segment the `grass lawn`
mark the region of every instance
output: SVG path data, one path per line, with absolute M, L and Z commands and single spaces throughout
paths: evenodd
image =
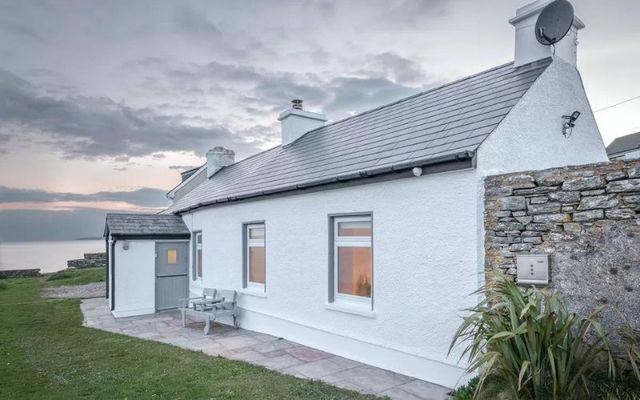
M 50 286 L 77 285 L 81 285 L 96 282 L 102 282 L 106 280 L 106 274 L 105 267 L 88 267 L 90 268 L 72 269 L 61 271 L 47 275 L 46 274 L 47 285 Z
M 374 398 L 338 388 L 319 382 L 300 379 L 241 362 L 217 358 L 163 344 L 105 332 L 81 326 L 82 318 L 78 300 L 45 300 L 40 297 L 40 288 L 53 284 L 57 285 L 92 282 L 101 279 L 96 269 L 72 271 L 71 276 L 50 280 L 51 278 L 25 278 L 0 281 L 0 399 L 65 399 L 86 398 L 109 399 L 368 399 Z

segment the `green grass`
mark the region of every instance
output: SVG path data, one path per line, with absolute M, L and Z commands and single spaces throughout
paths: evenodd
M 316 381 L 303 380 L 242 362 L 210 357 L 201 353 L 180 349 L 172 346 L 105 332 L 81 326 L 82 317 L 78 300 L 45 300 L 40 297 L 40 291 L 43 286 L 64 281 L 69 282 L 84 281 L 91 273 L 84 270 L 77 276 L 48 281 L 44 278 L 26 278 L 5 280 L 5 289 L 0 291 L 0 399 L 72 399 L 81 398 L 104 399 L 368 399 L 374 398 L 338 388 Z
M 88 267 L 90 268 L 74 269 L 70 269 L 47 275 L 46 279 L 50 286 L 80 285 L 96 282 L 103 282 L 106 278 L 106 272 L 104 267 Z

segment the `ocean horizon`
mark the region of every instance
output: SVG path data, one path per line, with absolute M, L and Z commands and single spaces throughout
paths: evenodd
M 68 260 L 83 258 L 84 253 L 105 252 L 105 244 L 104 240 L 83 240 L 47 241 L 42 241 L 0 242 L 0 270 L 25 269 L 39 268 L 41 273 L 55 272 L 66 268 Z

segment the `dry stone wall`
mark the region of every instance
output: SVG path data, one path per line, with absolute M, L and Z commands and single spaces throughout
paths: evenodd
M 585 165 L 492 176 L 485 179 L 485 271 L 501 269 L 512 275 L 516 275 L 516 255 L 549 253 L 551 273 L 551 287 L 558 289 L 573 310 L 585 314 L 604 304 L 611 306 L 603 315 L 604 323 L 611 329 L 625 321 L 640 330 L 640 160 Z

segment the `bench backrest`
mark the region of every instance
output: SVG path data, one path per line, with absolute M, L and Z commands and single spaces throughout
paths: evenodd
M 224 302 L 234 303 L 234 306 L 237 300 L 238 293 L 234 290 L 227 290 L 219 289 L 221 290 L 216 290 L 216 294 L 217 298 L 224 298 Z
M 217 289 L 209 288 L 204 288 L 203 291 L 203 297 L 210 298 L 216 298 Z

